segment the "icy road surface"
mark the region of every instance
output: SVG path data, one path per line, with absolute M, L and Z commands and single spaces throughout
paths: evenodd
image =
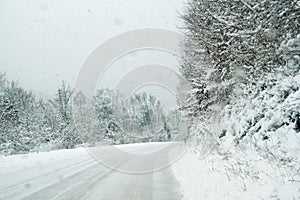
M 182 151 L 183 144 L 179 143 L 148 143 L 146 144 L 141 144 L 123 145 L 115 147 L 100 147 L 95 149 L 89 150 L 82 148 L 70 150 L 63 150 L 40 153 L 35 153 L 24 155 L 4 156 L 0 157 L 0 199 L 28 199 L 32 200 L 49 199 L 68 199 L 72 200 L 81 199 L 99 199 L 124 200 L 169 199 L 171 200 L 182 199 L 179 185 L 175 178 L 172 170 L 168 165 L 175 161 L 176 155 Z

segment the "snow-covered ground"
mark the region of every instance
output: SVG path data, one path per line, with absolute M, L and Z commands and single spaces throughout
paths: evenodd
M 299 182 L 286 182 L 278 180 L 278 177 L 268 175 L 276 170 L 276 167 L 272 167 L 267 161 L 257 161 L 256 166 L 260 172 L 256 178 L 251 178 L 246 174 L 243 175 L 243 167 L 248 168 L 245 166 L 240 166 L 240 174 L 236 174 L 236 176 L 232 176 L 231 172 L 226 171 L 228 166 L 223 166 L 229 163 L 222 161 L 220 155 L 211 154 L 204 158 L 199 156 L 199 152 L 195 152 L 191 149 L 172 166 L 174 174 L 181 187 L 182 195 L 182 200 L 197 200 L 201 199 L 210 200 L 226 199 L 230 200 L 237 199 L 253 200 L 262 199 L 295 199 L 299 199 Z
M 263 160 L 257 162 L 257 167 L 261 172 L 256 179 L 245 177 L 241 179 L 241 175 L 233 176 L 229 172 L 225 162 L 221 159 L 220 155 L 211 153 L 201 159 L 193 147 L 185 151 L 179 151 L 183 154 L 177 154 L 178 158 L 165 163 L 160 161 L 175 157 L 161 157 L 162 149 L 168 149 L 168 154 L 178 147 L 182 147 L 181 143 L 174 143 L 174 147 L 168 143 L 147 143 L 141 144 L 120 145 L 113 147 L 103 147 L 96 151 L 84 148 L 18 155 L 0 157 L 0 199 L 123 199 L 180 199 L 185 200 L 214 199 L 271 199 L 277 197 L 281 199 L 288 199 L 292 196 L 297 196 L 294 192 L 298 184 L 281 182 L 275 177 L 268 176 L 273 169 Z M 137 174 L 132 171 L 124 172 L 125 169 L 139 170 L 144 169 L 144 165 L 152 167 L 155 172 Z M 130 157 L 115 150 L 123 152 L 130 152 Z M 101 158 L 97 156 L 96 152 L 101 153 Z M 151 159 L 144 155 L 152 155 Z M 114 165 L 107 168 L 107 164 Z M 115 162 L 107 162 L 111 159 Z M 241 174 L 243 170 L 241 165 Z
M 116 148 L 111 146 L 90 149 L 84 148 L 37 153 L 23 155 L 3 156 L 0 157 L 0 199 L 88 199 L 131 199 L 181 199 L 181 193 L 179 185 L 175 178 L 171 169 L 168 165 L 172 160 L 164 162 L 171 158 L 172 151 L 176 152 L 176 149 L 182 149 L 183 144 L 177 143 L 149 143 L 147 144 L 141 144 L 121 145 Z M 153 173 L 134 173 L 134 171 L 121 172 L 117 170 L 127 170 L 157 170 Z M 110 164 L 109 168 L 106 164 Z M 125 153 L 129 151 L 132 153 Z
M 239 197 L 241 197 L 242 189 L 238 186 L 236 181 L 229 181 L 226 175 L 219 171 L 214 171 L 210 163 L 208 163 L 204 160 L 200 160 L 195 153 L 190 150 L 173 165 L 172 166 L 176 179 L 180 182 L 181 188 L 183 193 L 182 195 L 184 200 L 213 199 L 243 199 Z M 249 198 L 242 198 L 247 199 Z

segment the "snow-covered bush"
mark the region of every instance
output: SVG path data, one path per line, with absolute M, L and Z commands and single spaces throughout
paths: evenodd
M 275 197 L 279 199 L 290 199 L 299 197 L 299 193 L 298 189 L 300 177 L 300 96 L 300 74 L 293 76 L 280 75 L 267 78 L 256 85 L 245 88 L 245 94 L 235 99 L 228 105 L 224 109 L 221 113 L 218 133 L 220 138 L 215 141 L 216 146 L 215 150 L 221 155 L 223 167 L 230 178 L 238 177 L 241 178 L 245 188 L 250 187 L 249 182 L 247 186 L 248 179 L 255 179 L 257 183 L 261 184 L 272 177 L 272 183 L 270 183 L 273 191 L 272 193 L 266 193 L 266 198 Z M 285 191 L 288 187 L 289 192 Z

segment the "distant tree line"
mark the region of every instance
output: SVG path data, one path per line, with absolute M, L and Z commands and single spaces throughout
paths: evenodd
M 38 151 L 44 151 L 58 149 L 73 148 L 77 146 L 86 145 L 91 146 L 104 143 L 107 144 L 120 144 L 138 142 L 161 141 L 167 141 L 172 139 L 176 136 L 181 118 L 180 112 L 175 110 L 167 113 L 155 96 L 145 93 L 135 94 L 126 101 L 121 98 L 122 95 L 112 90 L 104 89 L 98 90 L 95 95 L 91 98 L 86 97 L 83 92 L 79 92 L 75 93 L 73 89 L 64 82 L 59 87 L 54 98 L 45 100 L 37 98 L 33 93 L 24 89 L 16 81 L 8 81 L 5 74 L 0 74 L 0 154 L 15 154 Z

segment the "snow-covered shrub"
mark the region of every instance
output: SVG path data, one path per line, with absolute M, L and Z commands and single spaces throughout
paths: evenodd
M 33 149 L 33 151 L 38 152 L 46 152 L 54 150 L 63 149 L 64 147 L 62 143 L 59 139 L 54 139 L 56 140 L 52 140 L 47 143 L 43 143 Z
M 265 182 L 265 177 L 272 177 L 275 183 L 274 187 L 277 191 L 273 196 L 283 199 L 297 197 L 298 186 L 300 177 L 300 131 L 299 127 L 300 123 L 300 75 L 292 76 L 279 75 L 274 77 L 274 76 L 261 81 L 255 86 L 250 86 L 244 90 L 245 94 L 235 99 L 228 105 L 224 109 L 221 113 L 219 124 L 219 139 L 215 139 L 218 146 L 216 149 L 223 159 L 223 167 L 225 167 L 229 177 L 240 177 L 243 181 L 247 182 L 247 178 L 257 179 L 257 183 Z M 290 193 L 283 192 L 288 184 Z

